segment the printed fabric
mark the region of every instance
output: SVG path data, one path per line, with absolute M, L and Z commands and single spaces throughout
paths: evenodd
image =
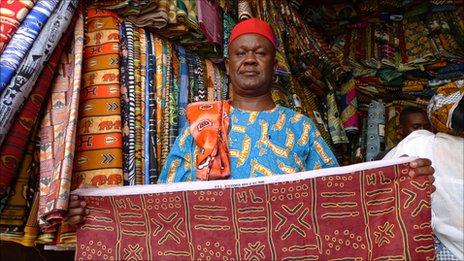
M 55 230 L 62 219 L 65 212 L 68 208 L 69 193 L 71 188 L 73 162 L 75 149 L 75 140 L 77 128 L 77 118 L 79 102 L 79 96 L 81 85 L 84 21 L 81 8 L 79 9 L 78 18 L 74 31 L 73 41 L 65 49 L 61 57 L 56 76 L 50 89 L 50 96 L 41 125 L 39 133 L 40 139 L 40 198 L 39 215 L 41 228 Z
M 381 151 L 381 145 L 384 141 L 384 135 L 385 113 L 385 104 L 375 101 L 373 101 L 369 104 L 367 125 L 366 156 L 366 160 L 370 161 L 374 160 L 375 156 Z
M 58 3 L 58 0 L 39 0 L 25 18 L 18 29 L 12 37 L 8 44 L 3 48 L 5 48 L 0 58 L 0 93 L 2 93 L 14 75 L 19 66 L 28 52 L 52 13 L 55 9 Z M 3 2 L 2 4 L 2 10 L 3 8 Z
M 277 105 L 274 109 L 260 112 L 247 111 L 231 107 L 230 112 L 230 122 L 228 130 L 228 144 L 231 174 L 229 178 L 234 179 L 284 174 L 327 167 L 338 166 L 337 160 L 317 130 L 314 123 L 307 117 L 283 106 Z M 190 125 L 187 125 L 180 133 L 169 155 L 157 183 L 178 182 L 192 180 L 197 180 L 196 158 L 200 151 L 191 132 Z
M 60 40 L 51 55 L 47 65 L 41 72 L 29 96 L 20 111 L 15 118 L 0 150 L 0 174 L 0 197 L 4 196 L 11 181 L 16 175 L 22 159 L 25 152 L 24 149 L 29 141 L 31 136 L 34 137 L 33 130 L 40 116 L 47 97 L 48 90 L 51 84 L 50 78 L 52 79 L 64 48 L 73 31 L 67 31 Z
M 20 24 L 29 11 L 34 5 L 35 0 L 27 0 L 25 1 L 6 1 L 2 3 L 2 6 L 0 22 L 1 26 L 0 27 L 0 54 L 2 52 L 14 33 L 15 33 Z
M 230 111 L 230 101 L 218 101 L 216 102 L 201 102 L 190 104 L 187 108 L 186 116 L 190 124 L 189 130 L 195 140 L 195 144 L 199 147 L 202 153 L 196 155 L 195 161 L 196 173 L 196 179 L 201 180 L 226 179 L 230 176 L 229 155 L 227 144 L 228 129 L 230 121 L 229 115 Z
M 77 234 L 76 260 L 104 259 L 115 260 L 285 260 L 293 259 L 302 260 L 400 260 L 426 260 L 435 258 L 434 242 L 430 222 L 430 192 L 428 188 L 428 178 L 423 176 L 413 179 L 408 177 L 410 157 L 378 163 L 366 163 L 348 167 L 326 169 L 298 174 L 240 180 L 197 182 L 105 189 L 89 189 L 78 192 L 85 200 L 90 211 L 85 222 L 79 226 Z
M 76 138 L 76 149 L 73 170 L 73 186 L 80 187 L 88 185 L 100 187 L 109 186 L 123 186 L 123 176 L 122 163 L 123 165 L 121 122 L 121 95 L 119 67 L 119 23 L 117 15 L 110 11 L 105 11 L 88 8 L 86 17 L 87 29 L 84 36 L 84 59 L 82 69 L 82 86 L 79 99 L 79 109 L 78 128 Z
M 31 48 L 19 66 L 10 83 L 7 85 L 0 98 L 0 146 L 11 126 L 13 119 L 20 109 L 29 95 L 44 66 L 49 59 L 54 49 L 67 29 L 73 17 L 74 12 L 77 6 L 77 0 L 61 1 L 58 6 L 47 21 L 41 32 L 33 43 Z

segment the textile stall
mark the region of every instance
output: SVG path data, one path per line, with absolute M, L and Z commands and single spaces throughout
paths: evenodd
M 398 115 L 404 105 L 425 106 L 437 87 L 464 79 L 464 1 L 369 1 L 235 0 L 231 1 L 219 0 L 26 0 L 1 2 L 0 41 L 0 240 L 17 243 L 27 247 L 42 245 L 51 250 L 74 249 L 76 242 L 75 229 L 65 222 L 71 190 L 93 187 L 100 188 L 155 184 L 175 139 L 186 125 L 185 107 L 191 102 L 233 99 L 224 65 L 231 30 L 238 21 L 253 17 L 261 18 L 272 26 L 279 42 L 276 55 L 277 63 L 272 95 L 276 103 L 293 109 L 311 118 L 324 139 L 334 151 L 341 166 L 370 160 L 382 150 L 395 146 L 398 141 L 394 131 L 398 123 Z

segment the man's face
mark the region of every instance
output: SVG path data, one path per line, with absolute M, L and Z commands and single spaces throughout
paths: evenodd
M 405 124 L 403 124 L 400 128 L 400 135 L 403 138 L 409 135 L 412 131 L 423 129 L 431 131 L 431 125 L 425 113 L 413 113 L 407 116 Z
M 272 79 L 276 64 L 275 57 L 275 52 L 273 44 L 263 36 L 256 34 L 244 34 L 233 41 L 229 48 L 229 59 L 225 62 L 226 69 L 232 83 L 234 93 L 247 97 L 255 97 L 263 95 L 270 91 Z

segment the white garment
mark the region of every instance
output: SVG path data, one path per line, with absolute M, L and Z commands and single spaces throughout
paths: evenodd
M 425 130 L 419 130 L 413 132 L 404 139 L 382 159 L 389 159 L 399 157 L 403 155 L 416 156 L 423 158 L 428 158 L 432 161 L 432 165 L 435 169 L 435 183 L 436 190 L 432 195 L 432 226 L 435 234 L 444 245 L 460 260 L 464 260 L 464 254 L 463 250 L 464 246 L 464 210 L 463 203 L 464 199 L 463 188 L 464 184 L 463 180 L 464 176 L 464 138 L 453 136 L 443 133 L 434 134 Z

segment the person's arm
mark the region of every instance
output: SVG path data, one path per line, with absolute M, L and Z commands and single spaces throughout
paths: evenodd
M 191 181 L 196 180 L 195 163 L 194 153 L 195 147 L 195 143 L 187 125 L 180 133 L 172 147 L 169 154 L 163 167 L 160 175 L 158 179 L 158 183 L 171 183 L 178 182 Z
M 338 167 L 339 165 L 335 156 L 327 144 L 322 137 L 316 126 L 310 118 L 305 124 L 309 124 L 309 130 L 305 131 L 302 135 L 308 135 L 308 153 L 305 162 L 305 169 L 310 170 L 333 167 Z

